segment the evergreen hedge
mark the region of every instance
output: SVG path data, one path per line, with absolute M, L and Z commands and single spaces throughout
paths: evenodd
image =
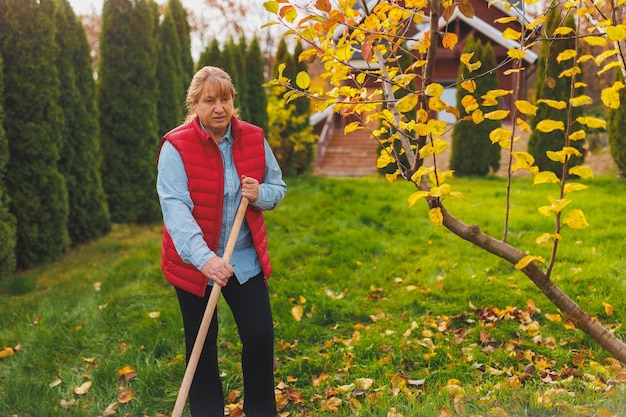
M 248 48 L 246 38 L 242 35 L 237 43 L 232 42 L 228 45 L 232 50 L 236 67 L 238 83 L 236 87 L 237 95 L 237 99 L 239 103 L 239 117 L 243 120 L 250 121 L 252 110 L 249 105 L 247 72 L 248 68 L 248 63 L 246 59 L 246 53 Z
M 174 22 L 179 46 L 179 57 L 178 61 L 180 65 L 180 69 L 179 80 L 181 84 L 181 96 L 179 100 L 181 104 L 181 111 L 184 116 L 186 112 L 185 104 L 186 100 L 186 92 L 194 73 L 194 67 L 193 58 L 191 54 L 191 43 L 190 26 L 187 20 L 187 12 L 184 8 L 180 0 L 169 0 L 167 4 L 167 10 L 170 12 Z
M 249 109 L 249 122 L 262 128 L 267 136 L 268 128 L 267 99 L 267 93 L 263 85 L 265 82 L 264 67 L 265 69 L 264 60 L 262 55 L 258 38 L 254 37 L 246 50 L 246 77 L 245 75 L 246 84 L 245 88 L 247 93 L 247 105 Z
M 109 232 L 111 228 L 108 207 L 100 173 L 101 157 L 99 144 L 97 114 L 95 104 L 95 86 L 91 65 L 91 51 L 84 28 L 75 15 L 67 0 L 57 0 L 57 7 L 55 16 L 56 26 L 56 43 L 61 48 L 56 63 L 61 85 L 60 105 L 63 111 L 65 123 L 59 128 L 64 139 L 59 166 L 67 185 L 69 210 L 68 232 L 73 246 L 102 236 Z
M 15 247 L 16 243 L 16 220 L 9 210 L 9 198 L 6 187 L 6 169 L 9 157 L 9 152 L 8 139 L 3 128 L 4 116 L 3 102 L 0 99 L 0 279 L 7 273 L 13 271 L 16 265 Z M 3 65 L 2 54 L 0 54 L 0 98 L 4 97 L 3 96 L 4 85 L 3 80 Z
M 198 70 L 205 66 L 213 66 L 223 68 L 222 64 L 221 55 L 221 50 L 219 42 L 217 39 L 213 39 L 204 51 L 200 55 L 196 66 L 196 70 Z
M 491 131 L 501 126 L 500 121 L 486 119 L 479 124 L 475 124 L 471 119 L 461 120 L 455 125 L 452 135 L 452 145 L 450 161 L 450 168 L 455 171 L 455 175 L 462 176 L 484 176 L 499 169 L 500 158 L 500 147 L 491 143 L 489 136 Z M 462 119 L 469 116 L 461 102 L 462 98 L 469 93 L 460 86 L 460 82 L 471 77 L 475 77 L 476 89 L 473 95 L 480 104 L 484 100 L 480 98 L 489 91 L 498 88 L 498 73 L 493 69 L 497 66 L 495 56 L 492 46 L 488 41 L 485 45 L 479 40 L 470 35 L 466 43 L 463 53 L 474 53 L 473 61 L 480 61 L 482 65 L 476 72 L 482 74 L 470 73 L 464 64 L 459 67 L 458 84 L 456 96 L 457 106 Z M 479 108 L 484 114 L 497 109 L 496 107 L 479 105 Z
M 104 3 L 100 41 L 99 80 L 97 94 L 104 161 L 102 170 L 103 182 L 107 195 L 112 222 L 151 222 L 161 219 L 161 214 L 156 193 L 156 158 L 159 142 L 157 116 L 156 43 L 156 16 L 148 0 L 109 0 Z
M 626 175 L 626 89 L 622 89 L 619 91 L 621 107 L 620 108 L 609 111 L 608 126 L 608 139 L 610 151 L 613 160 L 616 164 L 622 176 Z M 620 71 L 617 71 L 616 79 L 624 83 L 624 79 Z
M 566 49 L 576 49 L 575 38 L 570 39 L 553 42 L 546 40 L 542 42 L 540 55 L 537 66 L 537 76 L 535 100 L 546 99 L 569 102 L 570 84 L 572 80 L 568 77 L 558 77 L 563 71 L 572 67 L 572 60 L 557 63 L 557 56 Z M 560 162 L 550 160 L 545 152 L 561 150 L 565 144 L 564 136 L 560 131 L 542 132 L 535 128 L 540 121 L 548 119 L 562 121 L 567 127 L 568 119 L 567 109 L 559 110 L 542 103 L 539 103 L 536 115 L 530 121 L 532 132 L 529 138 L 528 151 L 535 159 L 535 163 L 541 171 L 553 171 L 558 177 L 562 177 L 563 166 Z M 545 24 L 547 36 L 553 36 L 555 29 L 562 25 L 560 13 L 558 7 L 551 7 L 547 15 Z M 584 160 L 583 141 L 573 141 L 568 145 L 581 151 L 582 157 L 572 157 L 568 163 L 569 167 L 582 164 Z M 582 107 L 574 107 L 572 113 L 572 132 L 585 128 L 575 121 L 582 113 Z M 575 29 L 574 17 L 569 15 L 564 25 Z M 584 88 L 580 87 L 576 91 L 576 95 L 582 94 Z
M 315 156 L 315 138 L 310 125 L 310 106 L 309 99 L 304 97 L 287 103 L 282 94 L 285 90 L 279 87 L 274 87 L 270 93 L 268 104 L 269 129 L 268 140 L 285 176 L 296 176 L 304 174 L 311 169 L 311 164 Z M 288 50 L 284 37 L 279 44 L 277 53 L 273 68 L 271 73 L 278 75 L 280 64 L 286 64 L 282 75 L 294 81 L 298 71 L 307 71 L 306 63 L 298 64 L 298 57 L 303 48 L 301 44 L 296 46 L 293 56 Z M 301 104 L 297 105 L 298 100 Z
M 158 28 L 158 62 L 156 75 L 158 84 L 157 106 L 158 114 L 158 136 L 160 137 L 180 124 L 184 119 L 184 102 L 179 101 L 184 98 L 181 81 L 182 73 L 182 65 L 180 61 L 180 45 L 172 12 L 167 8 L 163 19 Z
M 0 27 L 4 28 L 0 33 L 0 48 L 4 61 L 4 127 L 6 132 L 10 157 L 8 161 L 6 181 L 10 202 L 9 207 L 17 222 L 16 258 L 18 267 L 26 267 L 52 261 L 67 249 L 70 241 L 67 229 L 68 219 L 68 196 L 65 181 L 58 167 L 63 140 L 60 129 L 64 123 L 63 112 L 59 106 L 60 90 L 59 76 L 55 64 L 59 51 L 55 38 L 55 27 L 51 17 L 54 9 L 53 0 L 0 0 Z

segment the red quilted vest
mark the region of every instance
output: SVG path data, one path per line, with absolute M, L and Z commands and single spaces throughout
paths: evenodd
M 222 218 L 224 176 L 221 155 L 218 147 L 210 135 L 201 128 L 197 117 L 167 133 L 163 138 L 161 144 L 167 139 L 180 153 L 187 174 L 190 196 L 194 205 L 192 214 L 203 231 L 203 237 L 211 250 L 217 251 L 220 234 Z M 239 176 L 244 175 L 255 178 L 261 183 L 265 170 L 264 135 L 262 129 L 233 117 L 231 121 L 231 132 L 233 140 L 232 151 L 233 159 Z M 178 254 L 167 230 L 163 226 L 163 240 L 161 265 L 166 278 L 174 286 L 199 296 L 204 296 L 209 279 L 191 264 L 184 262 Z M 266 281 L 271 276 L 271 268 L 267 246 L 267 234 L 262 212 L 249 206 L 244 217 L 249 227 Z

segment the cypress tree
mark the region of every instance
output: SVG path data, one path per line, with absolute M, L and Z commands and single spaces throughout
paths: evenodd
M 234 104 L 236 109 L 241 109 L 242 105 L 242 98 L 239 94 L 241 90 L 241 75 L 239 71 L 241 67 L 239 56 L 239 49 L 233 39 L 231 37 L 224 47 L 221 58 L 221 68 L 229 74 L 235 89 L 236 93 Z
M 608 120 L 608 139 L 611 156 L 618 168 L 622 176 L 626 175 L 626 137 L 623 132 L 626 132 L 626 89 L 621 89 L 619 92 L 621 106 L 617 109 L 610 109 Z M 616 79 L 622 82 L 625 82 L 620 70 L 615 72 L 617 73 Z
M 242 34 L 237 45 L 233 45 L 233 53 L 235 58 L 235 62 L 238 74 L 238 78 L 239 84 L 237 92 L 239 99 L 240 106 L 239 111 L 239 115 L 242 120 L 250 121 L 251 116 L 251 111 L 254 111 L 249 107 L 248 86 L 248 82 L 247 78 L 248 70 L 246 56 L 248 47 L 246 38 Z
M 169 0 L 167 6 L 172 16 L 176 30 L 177 36 L 179 43 L 179 52 L 180 56 L 178 60 L 180 64 L 180 72 L 179 77 L 181 85 L 182 96 L 180 100 L 182 104 L 182 113 L 185 114 L 185 109 L 186 91 L 193 76 L 194 68 L 193 59 L 191 53 L 191 43 L 190 26 L 187 19 L 187 12 L 184 8 L 180 0 Z
M 214 38 L 209 45 L 201 54 L 198 61 L 196 69 L 198 70 L 205 66 L 213 66 L 222 68 L 222 54 L 219 42 Z
M 570 84 L 572 80 L 568 77 L 558 77 L 563 71 L 572 67 L 572 59 L 557 63 L 557 56 L 566 49 L 575 49 L 575 38 L 564 39 L 560 36 L 556 36 L 558 41 L 544 40 L 542 44 L 537 69 L 537 79 L 535 100 L 546 99 L 569 102 Z M 550 160 L 546 155 L 546 151 L 557 151 L 562 149 L 565 144 L 565 136 L 558 131 L 544 133 L 535 128 L 540 121 L 547 119 L 561 121 L 567 126 L 567 110 L 555 109 L 545 104 L 540 103 L 536 114 L 531 121 L 532 132 L 529 139 L 528 151 L 535 159 L 535 163 L 541 171 L 553 171 L 557 176 L 562 177 L 563 165 L 559 162 Z M 552 6 L 548 12 L 545 25 L 548 38 L 554 37 L 554 32 L 561 24 L 560 8 Z M 568 163 L 569 167 L 581 164 L 584 160 L 583 141 L 573 141 L 568 145 L 579 150 L 583 156 L 571 158 Z M 572 132 L 583 128 L 575 119 L 583 114 L 581 107 L 574 107 L 572 115 Z M 565 23 L 566 27 L 576 28 L 574 19 L 570 14 Z M 583 88 L 576 89 L 576 95 L 582 94 Z
M 305 62 L 300 62 L 299 57 L 303 50 L 304 49 L 301 41 L 298 41 L 295 46 L 293 56 L 293 62 L 295 76 L 296 75 L 301 72 L 308 72 L 308 64 Z M 301 97 L 293 101 L 296 108 L 296 114 L 301 115 L 305 115 L 307 118 L 310 117 L 311 112 L 310 107 L 310 99 L 307 97 Z
M 492 144 L 489 138 L 489 133 L 500 125 L 499 121 L 486 119 L 477 125 L 471 120 L 462 120 L 454 126 L 452 137 L 452 147 L 450 161 L 450 168 L 454 170 L 457 176 L 486 176 L 491 170 L 495 171 L 499 168 L 500 146 Z M 494 52 L 490 44 L 483 46 L 482 42 L 470 36 L 467 41 L 463 53 L 474 53 L 474 60 L 481 62 L 481 67 L 479 71 L 483 74 L 475 79 L 476 85 L 476 90 L 473 94 L 480 104 L 481 97 L 488 91 L 498 87 L 497 71 L 492 71 L 496 65 Z M 459 69 L 457 93 L 457 106 L 462 118 L 468 115 L 461 103 L 462 98 L 468 93 L 460 85 L 460 81 L 476 75 L 470 74 L 465 65 L 461 65 Z M 480 105 L 480 110 L 486 113 L 497 109 L 494 107 L 488 107 Z
M 154 3 L 146 0 L 106 0 L 103 9 L 100 42 L 99 80 L 97 94 L 104 161 L 103 166 L 103 184 L 107 194 L 112 222 L 153 222 L 161 217 L 155 188 L 156 180 L 156 155 L 158 146 L 156 60 Z
M 166 9 L 165 15 L 159 27 L 158 58 L 157 72 L 158 90 L 157 103 L 159 128 L 158 129 L 159 138 L 182 122 L 184 118 L 183 110 L 184 106 L 184 102 L 179 101 L 184 97 L 184 92 L 180 78 L 182 72 L 180 62 L 180 47 L 176 31 L 175 23 L 170 10 Z
M 480 95 L 486 94 L 488 91 L 498 89 L 499 85 L 497 66 L 497 60 L 491 42 L 486 42 L 482 51 L 481 59 L 483 64 L 484 69 L 490 71 L 482 77 L 479 85 L 481 88 Z M 500 145 L 489 142 L 484 148 L 484 160 L 493 174 L 497 172 L 500 166 L 501 149 Z M 484 127 L 487 137 L 495 129 L 501 127 L 502 123 L 498 120 L 484 120 Z M 486 107 L 484 111 L 494 111 L 498 107 Z
M 274 87 L 268 100 L 269 130 L 269 141 L 276 156 L 283 173 L 287 176 L 301 175 L 310 168 L 310 164 L 314 157 L 313 151 L 315 140 L 309 121 L 308 114 L 299 113 L 294 102 L 287 103 L 281 94 L 286 90 L 281 87 Z M 296 59 L 287 49 L 287 45 L 283 37 L 279 44 L 273 66 L 272 73 L 278 75 L 278 71 L 281 64 L 285 64 L 283 76 L 295 81 L 297 68 Z
M 272 68 L 272 78 L 278 78 L 280 64 L 287 64 L 283 72 L 283 76 L 292 80 L 295 81 L 295 69 L 293 66 L 293 61 L 289 52 L 287 44 L 283 36 L 279 42 L 275 56 L 274 61 Z
M 3 100 L 0 100 L 0 280 L 3 275 L 14 270 L 16 265 L 15 247 L 16 243 L 16 220 L 9 210 L 9 198 L 6 187 L 6 169 L 9 158 L 9 149 L 7 137 L 3 128 L 4 120 Z M 3 67 L 2 54 L 0 54 L 0 99 L 3 97 L 4 86 L 3 79 Z M 0 0 L 0 16 L 2 16 L 3 10 L 2 0 Z M 0 17 L 0 23 L 3 19 Z
M 294 125 L 293 129 L 297 132 L 307 132 L 312 134 L 312 128 L 310 124 L 311 109 L 310 100 L 307 96 L 300 97 L 293 101 L 295 119 L 293 121 Z M 294 163 L 295 171 L 299 173 L 305 172 L 311 164 L 315 156 L 313 143 L 307 141 L 294 145 L 298 150 L 295 154 Z M 308 64 L 304 61 L 300 62 L 299 57 L 303 50 L 302 42 L 298 41 L 295 46 L 292 58 L 293 62 L 294 81 L 298 73 L 303 72 L 308 73 Z
M 61 84 L 60 104 L 65 118 L 65 124 L 59 127 L 64 139 L 60 162 L 60 170 L 66 181 L 68 191 L 69 211 L 68 231 L 73 246 L 102 236 L 110 231 L 111 225 L 100 173 L 101 158 L 98 135 L 98 128 L 95 104 L 95 85 L 91 68 L 90 48 L 84 28 L 75 15 L 67 0 L 57 0 L 56 24 L 57 30 L 56 41 L 60 48 L 60 53 L 56 62 Z
M 267 94 L 263 84 L 265 83 L 264 66 L 264 62 L 258 38 L 254 36 L 247 50 L 246 57 L 246 76 L 247 106 L 250 110 L 249 121 L 254 124 L 262 128 L 267 134 L 268 124 L 267 101 Z
M 58 164 L 62 140 L 59 129 L 64 123 L 62 110 L 59 106 L 59 77 L 55 64 L 59 51 L 55 41 L 55 28 L 51 17 L 53 9 L 52 0 L 0 0 L 1 19 L 0 48 L 4 61 L 4 79 L 5 83 L 4 102 L 5 117 L 4 126 L 8 140 L 10 158 L 7 165 L 7 189 L 10 199 L 10 210 L 17 220 L 16 254 L 18 267 L 26 267 L 40 264 L 54 260 L 67 249 L 69 242 L 67 227 L 68 217 L 68 196 L 64 179 L 59 170 Z

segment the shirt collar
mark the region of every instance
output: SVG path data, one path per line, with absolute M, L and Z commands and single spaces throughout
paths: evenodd
M 225 132 L 222 138 L 220 139 L 223 141 L 227 141 L 228 143 L 232 143 L 232 139 L 231 130 L 232 123 L 229 123 Z M 200 125 L 203 130 L 204 131 L 208 133 L 201 120 L 198 117 L 198 121 Z

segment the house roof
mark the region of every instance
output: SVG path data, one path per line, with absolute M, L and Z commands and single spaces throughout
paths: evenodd
M 506 39 L 502 36 L 502 31 L 491 24 L 475 15 L 471 18 L 465 17 L 457 7 L 447 21 L 441 16 L 438 23 L 439 27 L 444 27 L 456 19 L 458 19 L 475 28 L 489 38 L 489 39 L 507 49 L 520 49 L 520 43 L 512 40 Z M 488 4 L 488 7 L 495 7 L 504 14 L 512 17 L 516 17 L 521 24 L 527 24 L 528 20 L 526 16 L 513 7 L 508 7 L 502 2 L 493 2 L 489 0 L 482 0 Z M 538 58 L 537 54 L 531 50 L 527 50 L 523 60 L 531 64 L 535 63 Z M 416 26 L 417 32 L 416 39 L 420 37 L 428 30 L 428 19 L 423 23 Z M 380 0 L 365 0 L 366 5 L 370 9 L 376 5 Z M 340 36 L 343 27 L 339 26 L 336 30 L 335 37 Z M 357 67 L 368 67 L 367 63 L 363 62 Z M 360 3 L 357 2 L 357 8 L 360 9 Z
M 507 49 L 520 49 L 520 43 L 512 40 L 506 39 L 502 36 L 502 32 L 491 24 L 475 15 L 471 19 L 462 14 L 457 7 L 447 21 L 441 16 L 438 23 L 439 27 L 444 27 L 456 19 L 458 19 L 471 26 L 474 27 L 494 42 L 502 46 Z M 539 56 L 534 52 L 530 50 L 526 50 L 525 53 L 524 60 L 530 64 L 535 63 Z M 505 13 L 511 16 L 520 18 L 520 15 L 511 12 L 503 7 L 497 7 Z M 425 33 L 429 28 L 422 26 L 416 37 L 419 37 Z

